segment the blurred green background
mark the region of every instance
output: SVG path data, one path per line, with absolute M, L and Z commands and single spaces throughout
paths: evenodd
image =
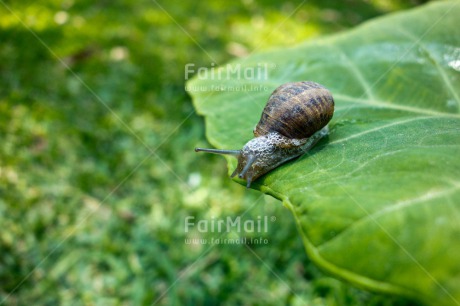
M 203 119 L 195 114 L 190 99 L 185 91 L 184 67 L 188 62 L 202 68 L 222 64 L 233 58 L 277 47 L 289 46 L 318 36 L 345 30 L 376 16 L 420 5 L 423 1 L 384 0 L 310 1 L 211 1 L 203 2 L 138 0 L 102 1 L 12 1 L 0 0 L 0 305 L 216 305 L 409 305 L 411 301 L 361 291 L 324 274 L 309 262 L 290 213 L 276 200 L 230 182 L 223 157 L 195 154 L 193 148 L 197 146 L 209 147 L 204 135 Z M 258 216 L 276 217 L 266 233 L 245 236 L 269 240 L 267 245 L 221 245 L 185 244 L 185 238 L 234 238 L 245 234 L 184 232 L 185 216 L 206 220 L 240 216 L 246 220 L 256 220 Z

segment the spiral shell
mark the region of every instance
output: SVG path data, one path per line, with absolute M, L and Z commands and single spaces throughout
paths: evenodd
M 291 139 L 299 139 L 308 138 L 325 126 L 329 122 L 333 115 L 334 109 L 334 101 L 330 92 L 323 86 L 314 82 L 306 81 L 298 82 L 287 83 L 277 88 L 270 97 L 262 113 L 261 118 L 254 131 L 254 135 L 257 137 L 263 136 L 273 132 L 276 132 Z

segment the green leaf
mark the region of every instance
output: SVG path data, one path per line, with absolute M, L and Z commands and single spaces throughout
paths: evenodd
M 364 24 L 350 31 L 290 48 L 250 56 L 213 71 L 203 72 L 187 83 L 197 111 L 205 117 L 208 141 L 216 147 L 226 149 L 239 149 L 253 136 L 252 131 L 271 92 L 281 84 L 292 81 L 311 80 L 325 85 L 333 94 L 336 104 L 335 114 L 330 124 L 330 135 L 307 154 L 283 165 L 254 182 L 252 187 L 280 199 L 294 214 L 308 254 L 315 263 L 336 276 L 367 289 L 412 297 L 427 303 L 460 305 L 460 89 L 460 1 L 444 1 L 429 4 L 413 10 L 386 16 Z M 230 174 L 237 162 L 231 157 L 227 157 Z M 242 74 L 236 73 L 239 66 Z

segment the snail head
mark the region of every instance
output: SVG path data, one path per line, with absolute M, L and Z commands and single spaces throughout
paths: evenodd
M 231 176 L 233 179 L 237 174 L 239 178 L 246 180 L 246 187 L 250 188 L 251 182 L 288 160 L 301 154 L 302 146 L 306 140 L 289 139 L 277 133 L 270 133 L 266 135 L 254 138 L 246 143 L 246 145 L 240 150 L 226 150 L 210 149 L 196 148 L 195 152 L 205 152 L 217 154 L 232 155 L 238 159 L 238 164 Z

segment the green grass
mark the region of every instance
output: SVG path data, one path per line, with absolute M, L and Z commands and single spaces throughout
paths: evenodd
M 224 160 L 220 157 L 194 154 L 193 147 L 210 145 L 205 141 L 203 120 L 194 113 L 190 99 L 185 92 L 184 65 L 192 62 L 198 67 L 210 67 L 213 63 L 222 64 L 236 56 L 297 43 L 313 37 L 346 29 L 375 16 L 417 5 L 418 1 L 307 1 L 292 14 L 301 2 L 255 1 L 230 2 L 134 1 L 1 1 L 0 6 L 0 217 L 0 304 L 11 305 L 152 305 L 155 301 L 160 305 L 211 305 L 219 303 L 230 305 L 305 305 L 407 305 L 408 301 L 364 292 L 323 274 L 309 262 L 289 211 L 276 200 L 232 183 L 228 178 Z M 263 237 L 269 240 L 268 245 L 188 245 L 183 241 L 189 237 L 218 238 L 216 233 L 184 233 L 185 216 L 194 216 L 198 220 L 241 216 L 248 221 L 264 215 L 277 217 Z M 223 237 L 235 237 L 235 233 L 225 233 Z

